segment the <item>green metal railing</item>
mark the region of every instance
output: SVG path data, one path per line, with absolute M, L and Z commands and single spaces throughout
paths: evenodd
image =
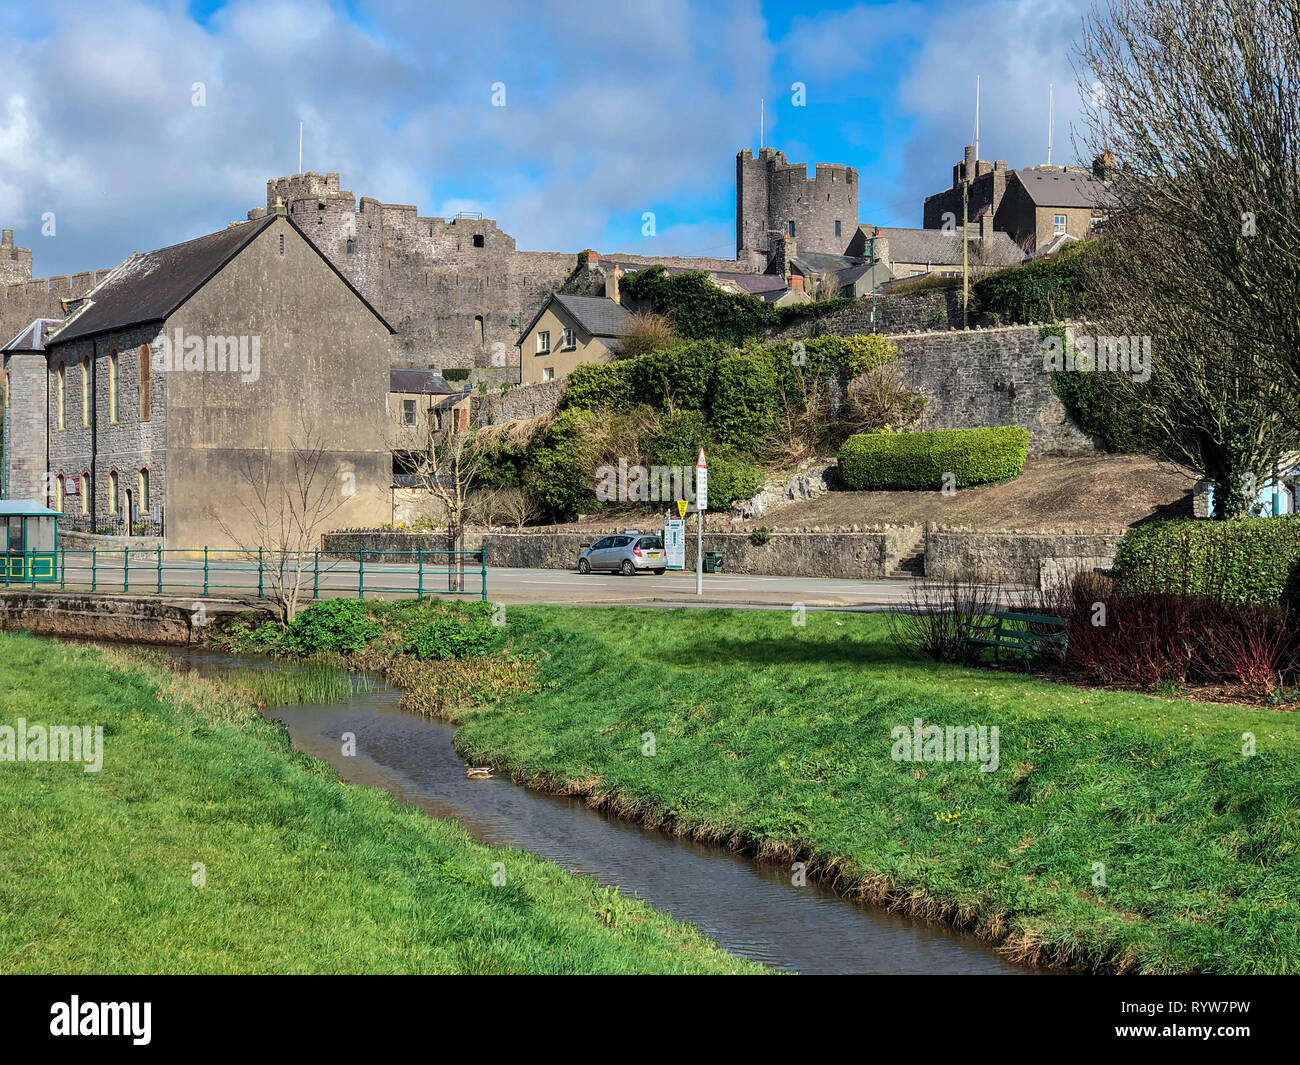
M 199 589 L 204 596 L 221 591 L 276 597 L 296 587 L 299 599 L 381 596 L 416 596 L 467 595 L 487 600 L 487 572 L 485 552 L 426 549 L 408 551 L 286 552 L 269 549 L 248 550 L 204 548 L 60 548 L 57 553 L 59 588 L 103 592 L 176 593 Z M 37 588 L 37 582 L 4 580 L 5 585 Z

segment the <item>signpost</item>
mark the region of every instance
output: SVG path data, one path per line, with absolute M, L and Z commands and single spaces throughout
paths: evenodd
M 701 445 L 698 455 L 696 470 L 697 549 L 697 569 L 696 595 L 702 595 L 703 552 L 702 538 L 703 520 L 703 514 L 707 509 L 707 463 L 704 449 Z

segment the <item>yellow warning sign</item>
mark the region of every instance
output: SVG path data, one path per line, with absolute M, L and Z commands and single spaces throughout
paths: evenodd
M 676 500 L 679 517 L 684 518 L 689 503 L 685 500 Z

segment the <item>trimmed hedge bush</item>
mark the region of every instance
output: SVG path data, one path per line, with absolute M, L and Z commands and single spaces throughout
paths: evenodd
M 858 434 L 849 438 L 841 448 L 838 460 L 839 478 L 846 487 L 858 490 L 935 490 L 944 487 L 944 474 L 952 474 L 957 488 L 1010 479 L 1021 474 L 1027 455 L 1028 431 L 1019 425 L 989 428 L 893 433 Z
M 1214 597 L 1225 602 L 1288 605 L 1300 555 L 1300 515 L 1218 521 L 1190 519 L 1157 520 L 1126 531 L 1119 545 L 1114 565 L 1120 590 L 1127 592 L 1161 592 Z

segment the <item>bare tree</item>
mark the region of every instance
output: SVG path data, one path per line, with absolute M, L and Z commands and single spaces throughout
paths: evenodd
M 1109 376 L 1152 427 L 1153 451 L 1199 469 L 1215 486 L 1217 517 L 1241 513 L 1250 480 L 1267 472 L 1281 452 L 1295 446 L 1300 424 L 1300 160 L 1300 0 L 1109 0 L 1104 9 L 1093 6 L 1077 48 L 1076 73 L 1086 108 L 1080 138 L 1088 155 L 1108 153 L 1121 164 L 1113 185 L 1122 202 L 1103 230 L 1093 283 L 1101 327 L 1106 334 L 1152 336 L 1152 379 L 1148 387 L 1117 374 Z
M 486 453 L 476 446 L 476 432 L 457 418 L 453 408 L 451 427 L 439 430 L 434 419 L 428 421 L 421 437 L 414 442 L 407 438 L 402 441 L 405 446 L 399 453 L 408 474 L 418 489 L 428 492 L 442 507 L 447 532 L 448 568 L 448 587 L 450 591 L 464 591 L 464 573 L 463 556 L 465 531 L 474 507 L 473 487 L 486 460 Z
M 219 518 L 218 525 L 249 559 L 257 558 L 266 587 L 264 595 L 277 605 L 286 624 L 292 621 L 301 606 L 308 574 L 314 572 L 314 565 L 308 565 L 332 516 L 356 493 L 354 472 L 344 470 L 334 453 L 325 447 L 320 433 L 305 418 L 298 429 L 288 436 L 284 451 L 265 451 L 246 455 L 238 473 L 238 503 L 248 523 L 241 532 Z

